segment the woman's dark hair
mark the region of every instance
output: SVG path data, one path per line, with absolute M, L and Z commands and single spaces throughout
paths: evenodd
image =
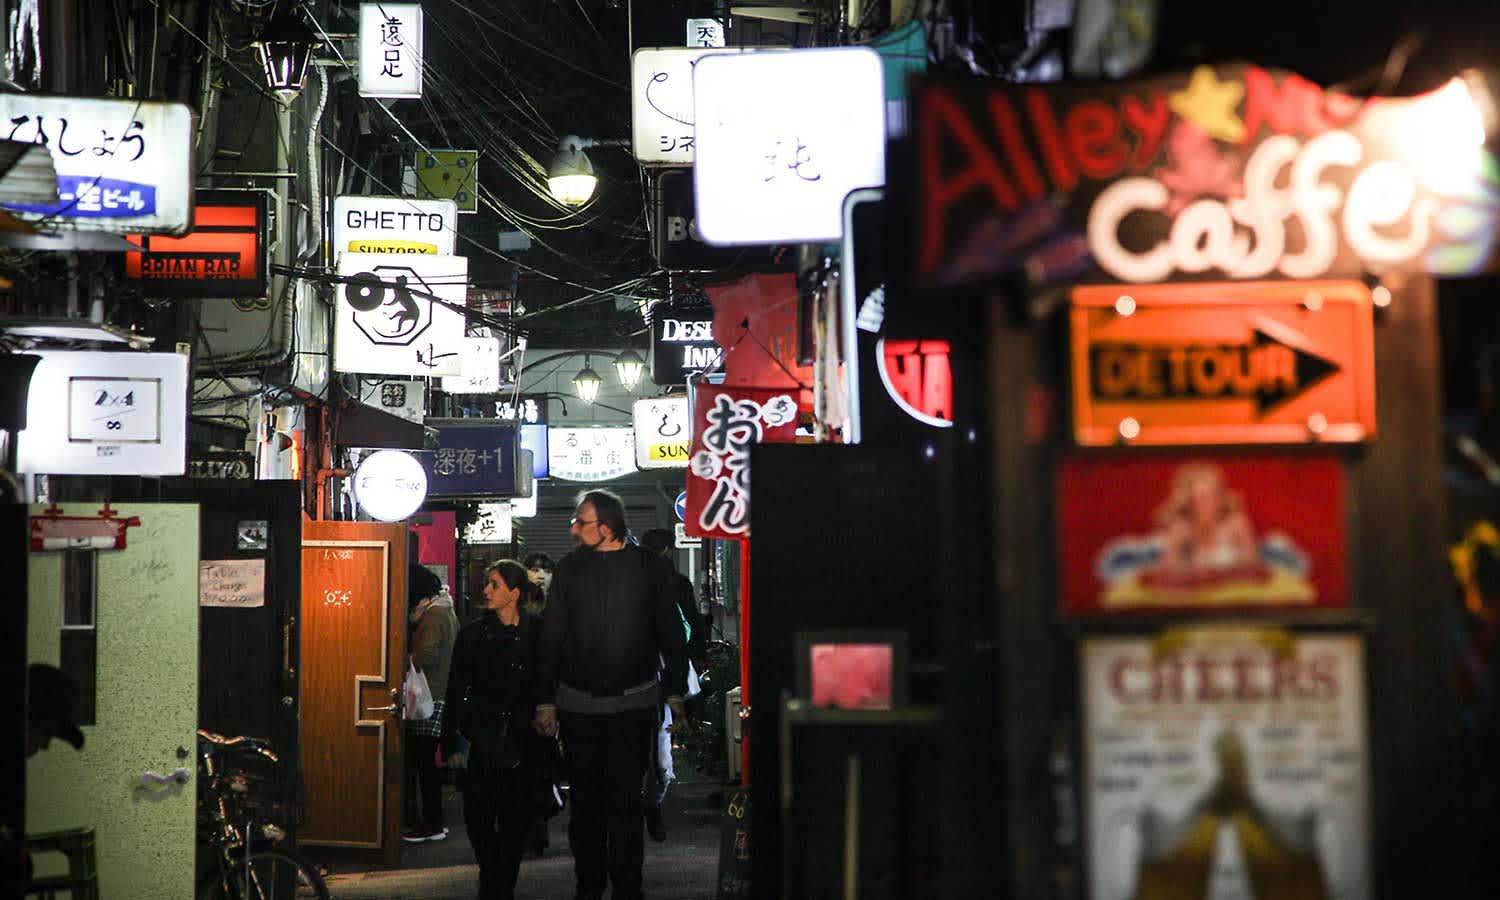
M 665 555 L 669 553 L 675 542 L 672 532 L 662 528 L 653 528 L 645 531 L 640 538 L 640 546 L 655 555 Z
M 526 586 L 530 584 L 527 570 L 521 563 L 513 559 L 502 559 L 491 564 L 487 569 L 486 580 L 489 572 L 497 572 L 507 586 L 513 589 L 520 589 L 524 598 L 526 590 Z
M 607 490 L 598 489 L 585 492 L 580 495 L 576 507 L 586 502 L 591 504 L 601 524 L 609 526 L 613 539 L 624 541 L 628 534 L 624 504 L 619 495 Z
M 408 575 L 408 606 L 413 609 L 424 599 L 437 595 L 442 589 L 442 583 L 439 577 L 425 566 L 410 564 Z
M 554 562 L 550 556 L 545 553 L 539 552 L 535 552 L 525 557 L 524 564 L 527 569 L 540 568 L 549 571 L 554 570 Z

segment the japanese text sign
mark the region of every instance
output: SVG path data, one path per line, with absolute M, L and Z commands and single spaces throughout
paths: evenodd
M 466 337 L 462 339 L 460 353 L 460 375 L 443 378 L 442 389 L 449 394 L 492 394 L 500 390 L 500 340 L 492 337 Z
M 1056 473 L 1062 612 L 1077 616 L 1342 607 L 1347 605 L 1344 462 L 1337 457 L 1279 456 L 1197 453 L 1133 458 L 1087 456 L 1064 458 Z
M 427 472 L 428 495 L 434 497 L 488 497 L 507 498 L 518 494 L 517 464 L 519 448 L 517 426 L 514 422 L 478 418 L 436 419 L 429 418 L 425 424 L 438 430 L 438 449 L 413 452 Z
M 978 285 L 1022 272 L 1035 285 L 1084 281 L 1162 282 L 1176 280 L 1353 277 L 1369 269 L 1410 268 L 1449 276 L 1483 271 L 1496 241 L 1491 194 L 1495 157 L 1485 148 L 1483 120 L 1462 80 L 1416 98 L 1363 100 L 1328 92 L 1294 74 L 1244 65 L 1207 66 L 1144 80 L 1076 85 L 1022 85 L 938 76 L 918 80 L 913 91 L 912 287 L 928 291 Z
M 692 451 L 687 479 L 686 530 L 689 535 L 722 539 L 749 538 L 750 520 L 750 447 L 761 442 L 793 442 L 799 417 L 796 399 L 785 390 L 703 385 L 698 389 L 693 419 Z
M 692 86 L 697 155 L 694 164 L 697 229 L 711 244 L 762 244 L 837 241 L 842 233 L 842 201 L 851 190 L 885 184 L 885 104 L 881 58 L 874 50 L 862 46 L 743 54 L 714 54 L 697 61 Z
M 513 540 L 512 513 L 512 500 L 511 501 L 485 502 L 476 504 L 475 519 L 465 528 L 464 541 L 469 544 L 502 544 L 509 543 Z
M 414 253 L 444 255 L 454 255 L 457 225 L 455 203 L 451 200 L 421 200 L 405 198 L 345 195 L 334 198 L 333 251 L 336 255 L 345 252 L 386 253 Z
M 1234 897 L 1331 898 L 1370 900 L 1375 894 L 1372 881 L 1370 769 L 1363 639 L 1348 634 L 1298 635 L 1274 629 L 1220 627 L 1173 630 L 1156 637 L 1089 638 L 1082 641 L 1080 686 L 1085 711 L 1082 736 L 1088 895 L 1097 898 Z
M 1361 282 L 1197 283 L 1133 287 L 1107 286 L 1074 289 L 1071 316 L 1074 435 L 1079 444 L 1244 444 L 1366 441 L 1375 436 L 1373 313 L 1369 290 Z
M 116 99 L 98 99 L 0 92 L 0 121 L 9 125 L 0 129 L 6 140 L 40 144 L 49 148 L 57 176 L 58 203 L 42 205 L 4 204 L 25 221 L 44 220 L 62 229 L 130 234 L 184 234 L 192 223 L 194 161 L 193 156 L 194 114 L 185 104 Z
M 688 402 L 686 397 L 669 397 L 635 401 L 633 415 L 637 466 L 642 469 L 659 468 L 682 468 L 687 466 L 690 440 Z
M 721 48 L 725 46 L 725 40 L 723 23 L 719 20 L 714 18 L 688 18 L 686 25 L 686 47 L 714 47 Z
M 693 89 L 693 70 L 697 62 L 710 52 L 738 54 L 738 50 L 714 50 L 695 45 L 687 47 L 671 48 L 641 48 L 632 53 L 632 154 L 642 165 L 690 165 L 694 162 Z
M 262 191 L 199 191 L 193 214 L 193 231 L 181 237 L 161 236 L 127 236 L 142 250 L 125 254 L 125 277 L 153 296 L 191 298 L 264 297 L 267 292 L 266 250 L 267 194 Z
M 18 472 L 52 474 L 182 475 L 186 467 L 188 360 L 184 354 L 77 351 L 31 351 L 41 358 L 33 373 L 28 392 L 26 428 L 18 432 Z
M 634 435 L 631 427 L 550 427 L 548 437 L 549 464 L 548 470 L 551 477 L 569 481 L 589 482 L 609 480 L 636 471 Z
M 412 3 L 366 2 L 360 4 L 360 47 L 358 91 L 361 96 L 400 99 L 421 98 L 423 85 L 423 21 L 421 5 Z
M 415 254 L 382 254 L 342 253 L 339 258 L 340 285 L 336 295 L 334 365 L 335 371 L 427 376 L 459 375 L 465 325 L 464 313 L 440 302 L 465 307 L 468 261 L 464 257 Z

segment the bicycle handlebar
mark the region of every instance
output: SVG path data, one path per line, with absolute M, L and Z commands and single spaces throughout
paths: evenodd
M 203 729 L 197 729 L 197 735 L 202 740 L 225 750 L 240 748 L 252 751 L 263 756 L 272 762 L 279 762 L 279 758 L 266 739 L 247 736 L 228 737 Z

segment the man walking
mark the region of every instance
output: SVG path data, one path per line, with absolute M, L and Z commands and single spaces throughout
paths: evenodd
M 580 496 L 570 530 L 578 548 L 556 564 L 543 630 L 536 725 L 543 734 L 556 734 L 560 724 L 571 777 L 569 838 L 574 858 L 578 900 L 598 900 L 610 884 L 613 900 L 639 900 L 642 896 L 642 866 L 644 853 L 642 783 L 650 753 L 663 691 L 677 721 L 683 721 L 682 700 L 686 685 L 685 635 L 663 561 L 629 543 L 623 502 L 610 491 L 594 490 Z M 656 676 L 663 658 L 667 663 L 661 684 Z

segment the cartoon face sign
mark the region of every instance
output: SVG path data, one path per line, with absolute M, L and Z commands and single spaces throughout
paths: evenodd
M 409 345 L 431 326 L 433 313 L 432 289 L 410 267 L 379 265 L 371 271 L 354 274 L 342 289 L 343 300 L 353 309 L 353 323 L 373 344 L 403 346 Z

